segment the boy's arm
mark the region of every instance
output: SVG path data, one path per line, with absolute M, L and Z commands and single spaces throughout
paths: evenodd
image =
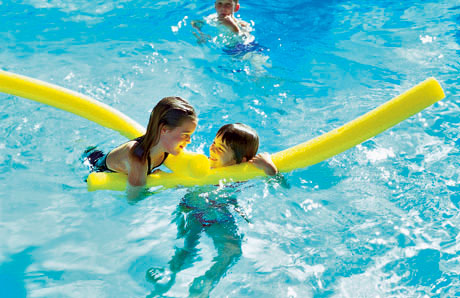
M 204 21 L 200 20 L 195 20 L 191 22 L 192 27 L 196 30 L 196 32 L 194 31 L 192 32 L 195 37 L 196 37 L 199 44 L 206 43 L 207 41 L 212 39 L 213 38 L 209 35 L 202 32 L 201 28 L 203 27 L 204 23 Z
M 221 23 L 222 24 L 227 27 L 235 33 L 240 33 L 240 29 L 238 25 L 237 20 L 233 17 L 231 16 L 221 17 L 219 15 L 218 19 Z
M 273 176 L 277 174 L 278 172 L 277 168 L 273 162 L 269 153 L 261 153 L 256 155 L 253 159 L 249 161 L 251 163 L 258 168 L 264 171 L 266 175 Z

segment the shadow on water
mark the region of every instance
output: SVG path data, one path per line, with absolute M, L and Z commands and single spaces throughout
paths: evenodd
M 0 265 L 0 296 L 4 298 L 8 298 L 9 297 L 13 298 L 26 297 L 27 293 L 24 280 L 26 276 L 25 271 L 29 265 L 33 262 L 31 254 L 34 249 L 30 247 L 18 253 L 11 256 L 9 262 L 4 263 Z
M 419 286 L 423 286 L 431 288 L 429 294 L 450 297 L 451 293 L 458 297 L 459 292 L 454 293 L 450 292 L 447 286 L 459 278 L 458 274 L 441 270 L 443 265 L 442 264 L 454 259 L 458 257 L 458 255 L 442 253 L 440 251 L 433 249 L 422 249 L 414 256 L 401 259 L 389 263 L 382 269 L 389 274 L 395 274 L 398 278 L 398 284 L 414 287 Z M 450 293 L 449 294 L 444 291 L 449 291 Z
M 28 248 L 20 252 L 9 257 L 9 262 L 6 262 L 0 265 L 0 297 L 5 298 L 13 298 L 28 297 L 26 285 L 26 280 L 33 280 L 34 284 L 40 283 L 44 284 L 46 279 L 61 280 L 64 273 L 63 271 L 44 271 L 26 272 L 28 267 L 35 262 L 32 254 L 36 249 L 36 247 L 28 247 Z
M 236 194 L 240 191 L 232 186 L 221 188 L 211 187 L 201 187 L 186 194 L 173 213 L 173 222 L 177 227 L 177 238 L 184 241 L 183 247 L 174 247 L 174 254 L 168 263 L 167 268 L 159 267 L 148 268 L 145 279 L 154 285 L 154 290 L 146 297 L 157 297 L 167 292 L 175 283 L 177 274 L 186 269 L 192 267 L 199 258 L 199 252 L 198 245 L 203 234 L 211 238 L 217 254 L 212 260 L 213 264 L 203 275 L 194 278 L 189 288 L 189 297 L 208 297 L 210 293 L 229 268 L 237 262 L 242 254 L 241 242 L 243 238 L 239 233 L 234 214 L 239 214 L 247 221 L 246 217 L 238 205 Z
M 310 188 L 317 188 L 322 190 L 329 189 L 335 186 L 341 182 L 345 177 L 339 176 L 335 173 L 333 168 L 326 162 L 321 162 L 319 163 L 300 170 L 297 170 L 294 175 L 296 177 L 302 177 L 301 180 L 302 185 Z
M 455 11 L 459 12 L 458 13 L 454 18 L 455 23 L 458 24 L 460 21 L 460 5 L 458 6 L 457 6 L 450 8 L 450 10 Z M 458 44 L 460 44 L 460 30 L 456 30 L 454 34 L 456 38 Z M 460 51 L 456 51 L 459 53 L 460 53 Z
M 402 277 L 400 282 L 411 286 L 420 285 L 429 286 L 435 284 L 437 280 L 441 277 L 442 273 L 439 267 L 440 259 L 440 252 L 433 249 L 425 249 L 420 251 L 417 255 L 408 258 L 395 261 L 386 265 L 384 269 L 388 272 L 394 272 Z

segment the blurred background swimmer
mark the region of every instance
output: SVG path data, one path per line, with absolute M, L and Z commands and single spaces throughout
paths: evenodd
M 215 44 L 222 47 L 224 52 L 229 55 L 236 58 L 249 61 L 257 71 L 262 71 L 266 67 L 271 67 L 268 56 L 262 53 L 269 50 L 255 42 L 255 38 L 251 33 L 253 30 L 251 24 L 236 17 L 234 13 L 238 12 L 240 7 L 239 0 L 216 0 L 214 5 L 216 13 L 207 16 L 204 20 L 196 20 L 191 22 L 192 27 L 197 31 L 192 31 L 199 43 L 205 43 L 210 40 Z M 203 29 L 205 25 L 209 25 L 208 28 L 216 28 L 215 32 L 211 33 L 212 29 L 207 30 L 210 34 L 204 33 Z

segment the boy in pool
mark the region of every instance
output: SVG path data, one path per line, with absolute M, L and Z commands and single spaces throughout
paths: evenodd
M 238 11 L 240 7 L 238 0 L 215 0 L 215 9 L 217 13 L 218 17 L 218 21 L 223 25 L 230 29 L 233 32 L 239 34 L 246 28 L 248 27 L 248 23 L 241 20 L 236 19 L 234 13 Z
M 232 214 L 231 209 L 233 209 L 247 221 L 246 217 L 238 205 L 236 194 L 240 190 L 233 188 L 202 187 L 186 194 L 177 207 L 174 213 L 175 217 L 173 221 L 178 225 L 178 239 L 184 238 L 184 247 L 176 247 L 174 255 L 168 263 L 169 269 L 154 267 L 146 271 L 146 279 L 155 284 L 155 289 L 151 296 L 160 295 L 166 292 L 174 285 L 176 276 L 181 270 L 191 267 L 198 252 L 197 247 L 203 231 L 212 239 L 217 254 L 213 259 L 213 265 L 201 276 L 195 277 L 189 288 L 190 297 L 208 297 L 210 292 L 227 271 L 240 257 L 242 253 L 241 244 L 242 237 L 239 235 L 236 220 Z M 277 169 L 269 155 L 265 153 L 256 155 L 259 145 L 259 138 L 255 130 L 248 126 L 240 123 L 223 125 L 218 131 L 210 149 L 210 160 L 212 168 L 224 167 L 245 162 L 249 162 L 261 169 L 268 175 L 276 175 Z
M 263 170 L 268 175 L 273 176 L 278 172 L 276 167 L 271 159 L 270 155 L 267 153 L 256 154 L 259 146 L 259 138 L 255 130 L 245 124 L 239 123 L 223 125 L 218 131 L 210 148 L 210 155 L 209 157 L 211 168 L 223 167 L 244 162 L 249 162 L 258 168 Z
M 251 33 L 253 30 L 250 24 L 235 17 L 234 13 L 240 9 L 239 0 L 215 0 L 215 11 L 217 12 L 206 17 L 204 21 L 198 20 L 191 22 L 192 27 L 197 31 L 193 33 L 200 44 L 211 40 L 215 45 L 220 46 L 225 53 L 233 57 L 249 62 L 256 72 L 263 73 L 267 67 L 271 67 L 268 56 L 262 53 L 268 50 L 256 42 L 254 37 Z M 202 29 L 205 23 L 218 30 L 211 35 L 203 33 Z
M 252 30 L 247 22 L 237 19 L 233 14 L 238 11 L 240 7 L 239 0 L 215 0 L 215 6 L 216 14 L 213 14 L 206 18 L 206 22 L 212 25 L 222 25 L 221 27 L 225 28 L 230 31 L 233 35 L 242 36 L 247 38 L 251 36 L 252 37 L 249 33 Z M 194 32 L 194 34 L 200 42 L 204 42 L 208 39 L 211 39 L 209 35 L 204 34 L 201 30 L 205 22 L 201 21 L 192 21 L 191 23 L 192 27 L 198 31 L 199 35 Z M 226 40 L 228 41 L 233 38 L 228 37 Z

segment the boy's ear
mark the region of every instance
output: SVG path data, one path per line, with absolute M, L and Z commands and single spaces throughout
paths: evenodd
M 242 160 L 242 162 L 247 162 L 248 161 L 246 157 L 243 157 Z
M 235 12 L 237 12 L 239 10 L 240 6 L 239 2 L 238 4 L 236 4 L 234 11 Z

